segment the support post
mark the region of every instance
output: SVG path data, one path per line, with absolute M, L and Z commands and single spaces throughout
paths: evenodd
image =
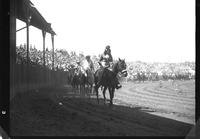
M 10 91 L 10 101 L 13 97 L 14 98 L 16 92 L 15 89 L 16 84 L 15 79 L 15 73 L 16 75 L 15 71 L 16 65 L 15 67 L 16 61 L 16 0 L 10 0 L 10 14 L 9 18 L 10 22 L 10 33 L 9 31 L 10 37 L 9 36 L 10 40 L 10 48 L 9 46 L 10 52 L 10 87 L 9 85 Z M 4 64 L 2 64 L 6 67 L 8 65 Z M 6 81 L 5 79 L 5 83 L 7 83 Z M 3 87 L 5 86 L 4 84 Z
M 29 27 L 31 20 L 30 10 L 27 8 L 26 11 L 26 16 L 27 20 L 26 18 L 27 33 L 27 63 L 26 78 L 27 90 L 29 90 L 30 82 L 30 67 L 29 63 L 30 65 L 29 51 Z
M 27 7 L 27 12 L 26 10 L 27 14 L 27 17 L 26 15 L 27 19 L 26 21 L 27 35 L 27 63 L 29 66 L 30 61 L 29 54 L 29 27 L 31 20 L 32 17 L 31 16 L 30 11 Z
M 29 66 L 29 22 L 28 18 L 26 24 L 27 28 L 26 26 L 27 30 L 27 63 Z
M 54 70 L 54 36 L 55 35 L 51 34 L 52 42 L 52 70 Z
M 45 39 L 46 33 L 43 29 L 42 31 L 43 41 L 43 65 L 45 68 Z
M 45 39 L 46 33 L 43 29 L 42 31 L 43 41 L 43 68 L 44 66 L 43 73 L 43 82 L 44 84 L 47 80 L 46 76 L 47 77 L 46 73 L 47 75 L 45 65 L 46 65 L 45 60 Z

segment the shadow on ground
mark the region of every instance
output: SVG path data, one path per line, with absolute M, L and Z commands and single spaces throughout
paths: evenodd
M 127 135 L 134 136 L 186 136 L 189 132 L 193 126 L 189 124 L 181 122 L 166 118 L 153 115 L 146 113 L 150 110 L 146 110 L 142 107 L 136 107 L 132 108 L 118 105 L 109 106 L 109 104 L 104 105 L 102 99 L 100 99 L 100 104 L 97 104 L 95 96 L 89 99 L 86 97 L 80 97 L 80 95 L 70 93 L 69 89 L 66 88 L 62 89 L 43 89 L 36 91 L 32 91 L 17 95 L 10 103 L 10 130 L 11 136 L 66 136 L 70 135 L 75 136 L 123 136 Z

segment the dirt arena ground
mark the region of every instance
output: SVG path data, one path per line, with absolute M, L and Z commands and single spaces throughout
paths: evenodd
M 190 131 L 193 127 L 195 123 L 195 80 L 189 81 L 177 81 L 174 83 L 170 81 L 156 82 L 132 83 L 123 83 L 123 87 L 115 92 L 114 100 L 114 104 L 111 108 L 108 101 L 106 105 L 103 104 L 102 93 L 99 93 L 101 99 L 99 104 L 97 105 L 96 96 L 92 95 L 90 99 L 86 96 L 81 95 L 78 93 L 74 93 L 71 87 L 67 85 L 60 88 L 36 90 L 17 95 L 10 103 L 10 130 L 12 136 L 90 136 L 187 136 Z M 109 100 L 108 92 L 105 94 Z

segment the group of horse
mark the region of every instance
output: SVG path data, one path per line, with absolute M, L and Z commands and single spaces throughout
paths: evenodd
M 123 60 L 119 58 L 116 62 L 114 62 L 110 69 L 102 67 L 98 68 L 95 72 L 93 72 L 90 70 L 84 70 L 86 69 L 80 70 L 80 68 L 79 67 L 71 66 L 68 71 L 69 72 L 68 76 L 68 80 L 74 90 L 74 92 L 77 92 L 78 90 L 78 93 L 83 94 L 89 96 L 95 93 L 96 93 L 97 101 L 99 104 L 99 91 L 98 93 L 100 86 L 102 89 L 100 90 L 103 90 L 104 104 L 106 104 L 106 99 L 105 95 L 107 88 L 109 91 L 110 99 L 110 103 L 112 106 L 113 102 L 114 94 L 116 87 L 116 78 L 119 74 L 122 77 L 126 77 L 127 75 L 126 66 L 127 68 L 124 58 Z

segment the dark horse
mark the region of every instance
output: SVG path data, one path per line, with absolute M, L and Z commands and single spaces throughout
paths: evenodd
M 113 103 L 114 93 L 116 86 L 117 74 L 120 73 L 121 75 L 126 77 L 127 76 L 126 65 L 125 60 L 123 60 L 119 59 L 116 63 L 113 64 L 112 69 L 113 70 L 110 70 L 106 68 L 102 68 L 98 69 L 95 73 L 95 79 L 94 77 L 95 85 L 95 89 L 97 98 L 97 102 L 99 103 L 98 92 L 99 87 L 102 86 L 103 86 L 103 91 L 104 101 L 104 105 L 106 100 L 105 93 L 107 89 L 108 88 L 110 96 L 110 104 L 112 105 Z
M 71 83 L 71 84 L 74 89 L 79 89 L 77 90 L 81 93 L 85 91 L 86 78 L 85 73 L 80 70 L 79 68 L 75 68 L 75 69 L 72 76 Z
M 85 69 L 81 66 L 75 67 L 77 68 L 70 66 L 73 68 L 69 68 L 69 74 L 70 82 L 75 92 L 76 92 L 78 89 L 79 93 L 86 95 L 85 94 L 89 95 L 89 98 L 92 92 L 94 81 L 94 73 L 89 69 Z

